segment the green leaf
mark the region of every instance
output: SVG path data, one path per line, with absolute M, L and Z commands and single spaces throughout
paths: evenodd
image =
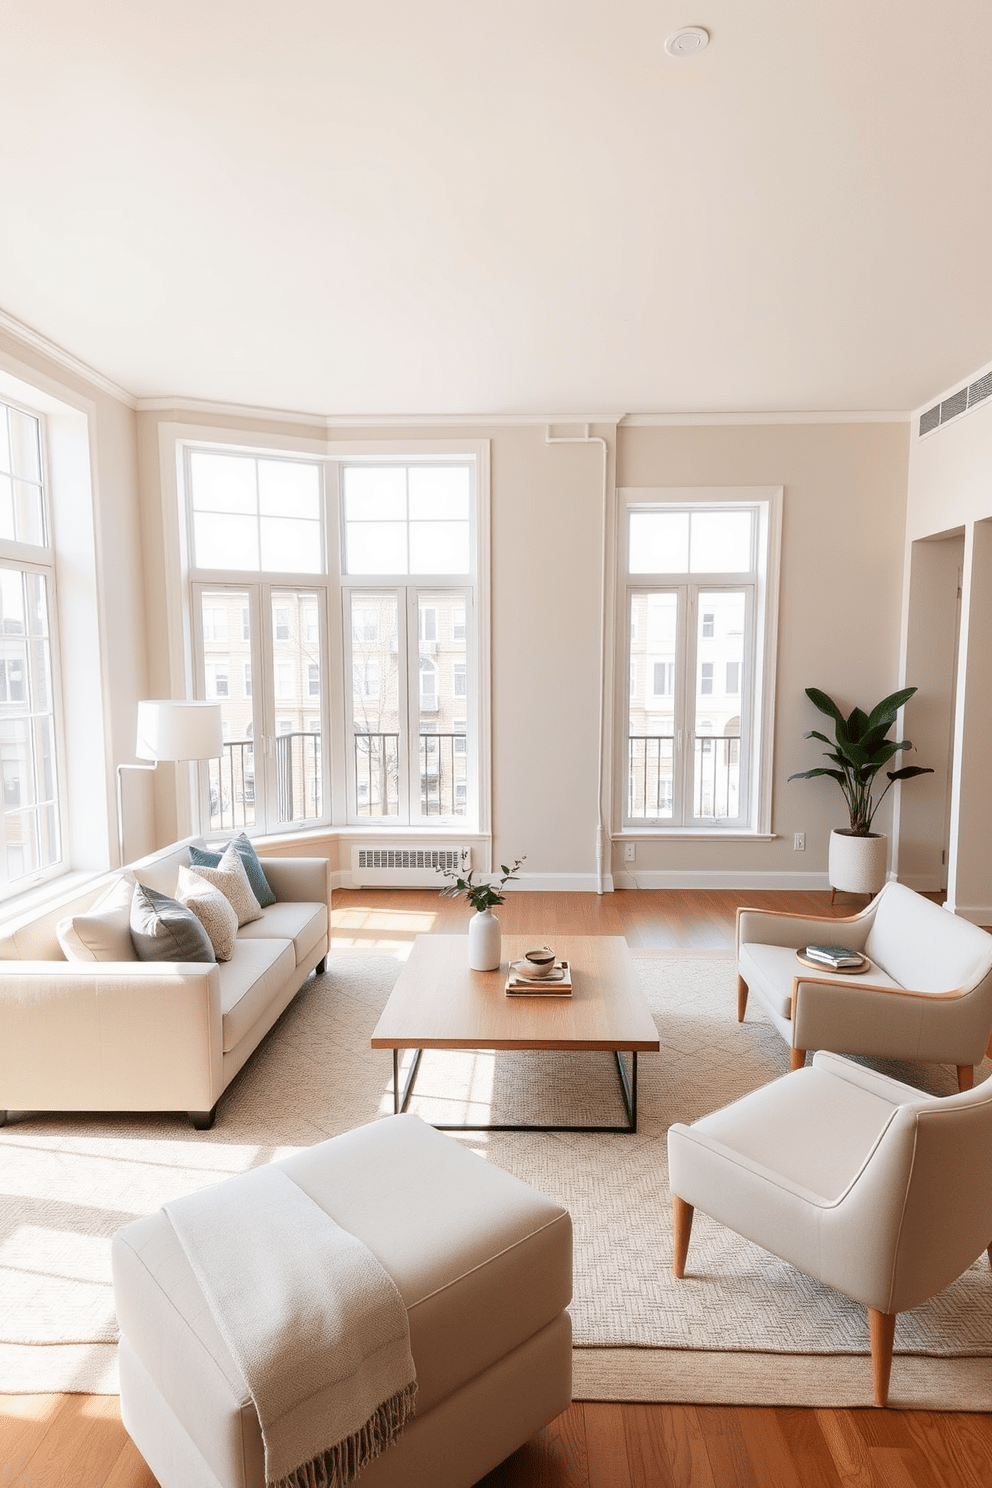
M 830 776 L 843 786 L 846 782 L 844 774 L 840 771 L 822 767 L 817 767 L 807 771 L 797 772 L 789 776 L 787 780 L 804 779 L 810 779 L 819 776 Z
M 832 718 L 837 722 L 843 724 L 844 720 L 840 710 L 830 697 L 821 690 L 813 687 L 806 688 L 806 694 L 818 709 Z
M 891 694 L 874 707 L 868 719 L 869 727 L 874 728 L 882 722 L 884 717 L 888 717 L 889 725 L 893 722 L 900 707 L 917 691 L 917 687 L 910 687 Z
M 852 711 L 846 723 L 846 729 L 849 740 L 853 743 L 860 743 L 868 725 L 868 717 L 862 709 L 855 707 Z
M 933 769 L 928 767 L 910 766 L 906 766 L 896 771 L 886 772 L 890 780 L 894 781 L 908 779 L 923 774 L 930 773 L 934 773 Z

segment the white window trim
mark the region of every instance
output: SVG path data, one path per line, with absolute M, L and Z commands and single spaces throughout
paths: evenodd
M 776 662 L 777 656 L 783 486 L 617 487 L 617 525 L 616 634 L 623 639 L 623 655 L 627 656 L 627 597 L 629 585 L 651 580 L 651 575 L 627 574 L 627 513 L 632 506 L 689 506 L 752 505 L 758 507 L 757 564 L 758 584 L 754 612 L 755 637 L 754 654 L 754 714 L 749 766 L 750 822 L 744 825 L 736 821 L 725 829 L 711 823 L 667 827 L 662 823 L 622 825 L 622 835 L 670 839 L 771 840 Z M 614 772 L 614 813 L 616 822 L 624 824 L 627 759 L 624 743 L 629 699 L 615 692 L 616 756 L 618 767 Z M 617 674 L 629 675 L 629 667 L 617 662 Z M 695 583 L 698 576 L 687 576 Z
M 474 772 L 477 796 L 469 801 L 469 824 L 458 829 L 462 841 L 492 839 L 491 490 L 491 441 L 487 439 L 430 439 L 350 440 L 299 436 L 220 425 L 164 421 L 158 428 L 169 682 L 172 696 L 194 696 L 193 611 L 191 601 L 191 562 L 183 467 L 185 445 L 341 461 L 356 458 L 405 460 L 469 456 L 475 459 L 476 488 L 471 539 L 477 563 L 474 612 L 467 642 L 475 647 L 477 687 L 468 725 L 474 736 Z M 347 774 L 348 742 L 345 731 L 345 709 L 336 709 L 328 721 L 325 752 L 330 772 L 328 803 L 330 823 L 310 829 L 330 838 L 394 835 L 409 839 L 451 838 L 451 826 L 390 824 L 389 819 L 358 823 L 348 821 Z M 341 629 L 341 604 L 328 605 L 328 695 L 343 698 L 350 679 L 344 677 L 345 638 Z M 177 831 L 180 836 L 191 833 L 198 820 L 200 793 L 193 771 L 187 789 L 177 770 Z M 209 577 L 218 584 L 281 583 L 298 587 L 325 576 L 222 572 Z M 341 574 L 340 524 L 324 524 L 328 575 Z M 450 576 L 443 576 L 440 587 L 450 584 Z

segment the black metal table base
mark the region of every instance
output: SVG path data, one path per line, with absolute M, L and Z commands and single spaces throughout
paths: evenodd
M 620 1090 L 627 1119 L 624 1125 L 549 1125 L 537 1123 L 506 1124 L 502 1123 L 431 1123 L 437 1130 L 448 1131 L 510 1132 L 535 1131 L 549 1133 L 555 1132 L 594 1133 L 637 1133 L 637 1050 L 630 1051 L 631 1067 L 629 1076 L 623 1061 L 623 1051 L 612 1051 L 616 1061 Z M 419 1048 L 414 1050 L 414 1056 L 405 1081 L 401 1088 L 400 1073 L 400 1049 L 393 1049 L 393 1080 L 394 1114 L 405 1112 L 413 1093 L 423 1051 Z

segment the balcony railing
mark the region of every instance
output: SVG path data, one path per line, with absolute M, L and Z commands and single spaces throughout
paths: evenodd
M 277 735 L 274 741 L 277 822 L 289 824 L 323 816 L 321 750 L 321 735 L 307 730 Z M 255 742 L 249 739 L 225 741 L 223 757 L 210 763 L 210 824 L 212 830 L 247 828 L 256 825 L 255 768 Z
M 657 821 L 673 818 L 675 735 L 669 735 L 628 736 L 627 821 Z M 740 735 L 727 736 L 696 736 L 693 741 L 693 787 L 692 820 L 734 820 L 740 815 Z
M 419 734 L 419 763 L 420 815 L 447 819 L 466 815 L 466 800 L 460 799 L 459 786 L 465 787 L 467 779 L 467 736 L 464 732 L 426 733 Z M 399 811 L 399 766 L 400 736 L 398 732 L 362 732 L 355 734 L 354 772 L 358 815 L 369 817 L 395 816 Z

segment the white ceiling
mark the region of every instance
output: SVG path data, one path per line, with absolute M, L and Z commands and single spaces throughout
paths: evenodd
M 0 0 L 0 307 L 140 397 L 176 395 L 327 414 L 910 410 L 992 359 L 992 182 L 992 5 L 982 0 L 524 0 Z M 665 36 L 686 23 L 710 28 L 710 47 L 690 60 L 665 56 Z

